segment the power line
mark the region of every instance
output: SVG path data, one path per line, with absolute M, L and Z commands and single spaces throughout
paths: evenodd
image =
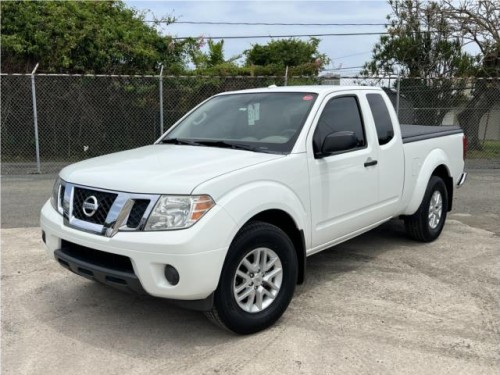
M 154 23 L 184 24 L 203 25 L 235 25 L 258 26 L 385 26 L 388 24 L 382 23 L 279 23 L 257 22 L 230 22 L 208 21 L 178 21 L 160 20 L 156 21 L 152 20 L 147 20 L 143 22 Z
M 336 57 L 330 58 L 333 60 L 337 60 L 346 58 L 354 56 L 362 55 L 367 54 L 372 52 L 371 50 L 369 51 L 367 51 L 351 54 L 338 57 Z
M 258 35 L 236 36 L 207 36 L 207 39 L 213 39 L 211 40 L 222 39 L 246 39 L 269 38 L 283 38 L 306 37 L 313 37 L 336 36 L 358 36 L 381 35 L 389 35 L 389 33 L 383 32 L 361 32 L 359 33 L 335 33 L 313 34 L 305 34 L 283 35 Z M 187 37 L 173 37 L 172 40 L 180 40 L 192 38 L 199 38 L 197 37 Z
M 342 70 L 357 69 L 364 68 L 364 66 L 355 66 L 351 67 L 341 67 L 337 68 L 323 69 L 323 71 L 333 71 Z

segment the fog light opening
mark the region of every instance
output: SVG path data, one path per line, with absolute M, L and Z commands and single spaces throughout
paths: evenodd
M 177 285 L 179 281 L 179 274 L 177 270 L 172 266 L 171 265 L 167 265 L 166 264 L 164 273 L 167 280 L 171 285 Z
M 46 243 L 46 235 L 45 231 L 42 231 L 42 240 L 45 245 Z

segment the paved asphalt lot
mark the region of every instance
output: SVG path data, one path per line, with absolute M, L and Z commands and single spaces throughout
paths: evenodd
M 158 299 L 128 295 L 83 279 L 67 272 L 46 256 L 42 246 L 38 224 L 38 209 L 49 196 L 54 176 L 2 176 L 2 263 L 1 267 L 2 297 L 2 373 L 7 374 L 262 374 L 370 374 L 379 373 L 416 374 L 498 374 L 500 369 L 500 274 L 500 170 L 475 170 L 471 173 L 467 184 L 456 193 L 454 209 L 439 240 L 431 244 L 419 244 L 406 239 L 399 221 L 392 221 L 358 238 L 309 258 L 306 284 L 299 287 L 289 308 L 281 320 L 269 330 L 250 336 L 237 336 L 212 326 L 201 314 L 180 309 Z

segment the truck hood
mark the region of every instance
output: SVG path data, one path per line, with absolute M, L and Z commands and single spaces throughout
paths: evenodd
M 94 158 L 73 164 L 63 169 L 60 173 L 60 177 L 67 182 L 93 187 L 132 193 L 163 194 L 190 194 L 196 186 L 208 180 L 230 172 L 283 157 L 283 155 L 260 153 L 250 151 L 197 146 L 160 144 L 147 146 L 135 149 Z

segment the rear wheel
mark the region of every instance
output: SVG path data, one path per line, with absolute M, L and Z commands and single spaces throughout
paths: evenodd
M 413 215 L 405 217 L 405 227 L 408 234 L 413 239 L 424 242 L 430 242 L 438 238 L 444 226 L 447 214 L 448 200 L 448 195 L 445 183 L 439 176 L 432 176 L 429 182 L 421 204 L 418 210 Z
M 297 257 L 294 246 L 289 238 L 279 227 L 263 222 L 252 222 L 243 228 L 234 240 L 228 252 L 214 300 L 214 308 L 206 314 L 211 321 L 238 334 L 248 334 L 260 331 L 270 326 L 282 316 L 292 298 L 297 281 L 298 269 Z

